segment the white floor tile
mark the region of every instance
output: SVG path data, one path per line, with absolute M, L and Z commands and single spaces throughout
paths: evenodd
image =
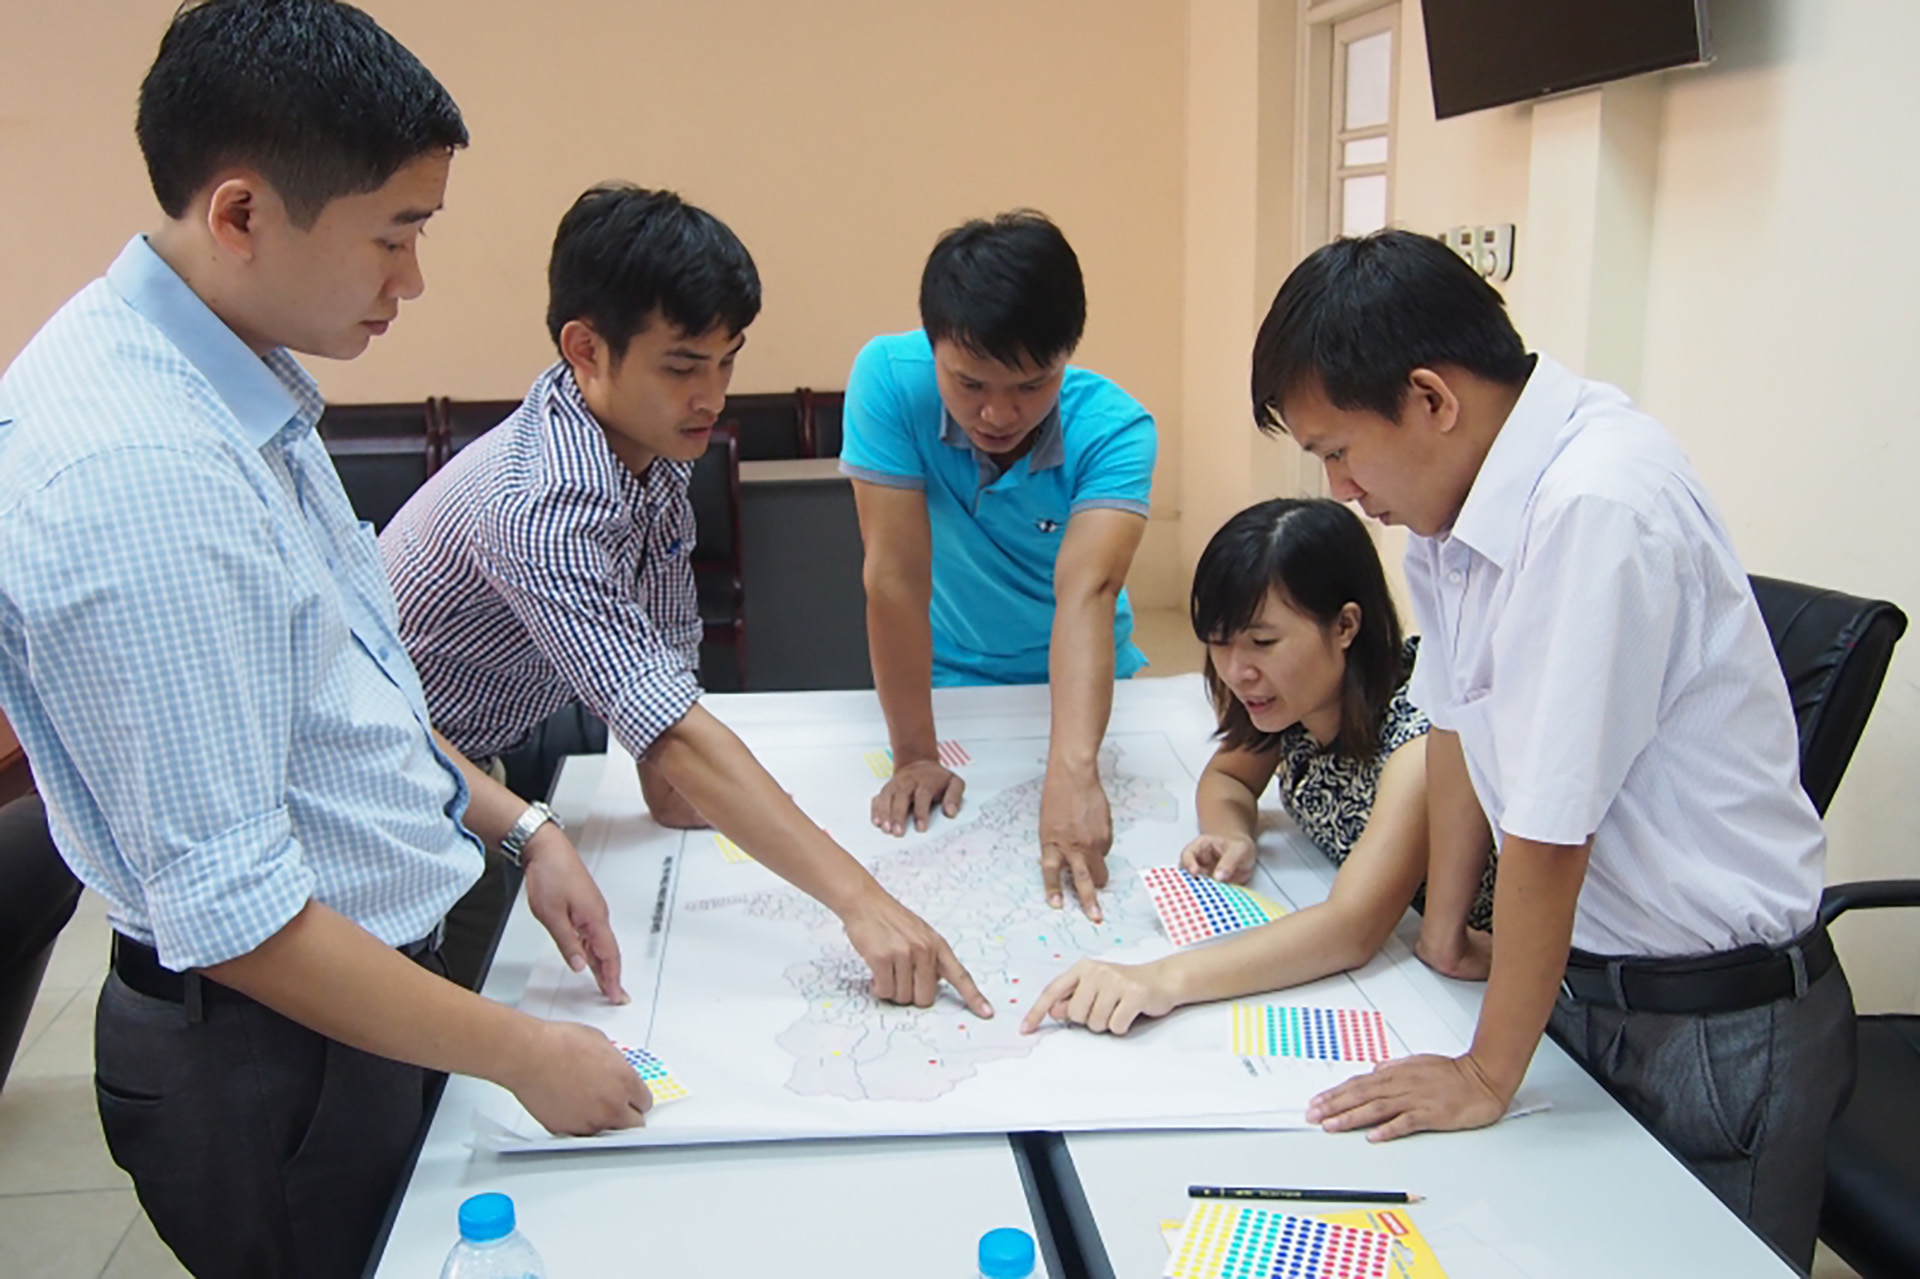
M 8 1087 L 10 1091 L 14 1080 L 33 1078 L 72 1077 L 90 1080 L 93 1072 L 93 1022 L 98 991 L 97 985 L 71 993 L 60 1011 L 31 1043 L 25 1043 L 15 1061 Z
M 83 1077 L 11 1078 L 0 1096 L 0 1196 L 60 1191 L 130 1190 L 130 1180 L 110 1159 L 99 1123 L 91 1074 Z M 32 1273 L 0 1269 L 0 1274 Z
M 106 902 L 91 891 L 84 891 L 74 915 L 60 935 L 43 982 L 43 989 L 72 990 L 90 986 L 95 987 L 103 980 L 108 967 L 111 929 L 106 920 Z
M 43 983 L 37 993 L 16 1052 L 16 1063 L 29 1052 L 42 1034 L 79 993 L 77 988 L 50 989 Z
M 132 1189 L 0 1197 L 0 1274 L 45 1279 L 96 1279 L 114 1255 L 139 1207 Z

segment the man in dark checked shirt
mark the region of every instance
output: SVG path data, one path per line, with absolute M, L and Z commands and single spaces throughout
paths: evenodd
M 608 183 L 585 192 L 561 221 L 550 260 L 548 327 L 562 358 L 538 378 L 518 411 L 462 451 L 413 496 L 381 535 L 381 550 L 399 605 L 402 638 L 422 677 L 433 724 L 471 758 L 494 757 L 522 742 L 540 721 L 574 699 L 600 718 L 637 761 L 642 790 L 655 819 L 675 827 L 715 826 L 769 868 L 835 911 L 871 972 L 877 998 L 928 1006 L 944 977 L 981 1017 L 992 1010 L 940 934 L 887 893 L 857 861 L 808 819 L 733 733 L 698 704 L 697 649 L 702 630 L 689 558 L 695 534 L 688 482 L 720 412 L 745 330 L 760 310 L 760 285 L 752 259 L 729 227 L 670 193 Z

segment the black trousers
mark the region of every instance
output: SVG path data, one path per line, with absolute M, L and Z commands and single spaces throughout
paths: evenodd
M 1856 1046 L 1853 1003 L 1844 973 L 1837 963 L 1800 995 L 1742 1011 L 1696 1015 L 1633 1012 L 1561 997 L 1549 1022 L 1557 1042 L 1601 1079 L 1611 1093 L 1736 1214 L 1804 1272 L 1811 1268 L 1824 1185 L 1827 1131 L 1852 1088 Z
M 334 1042 L 250 1000 L 206 982 L 200 1020 L 190 1020 L 188 1007 L 133 991 L 111 974 L 100 992 L 96 1018 L 96 1092 L 103 1129 L 114 1161 L 132 1177 L 140 1201 L 160 1236 L 198 1279 L 355 1279 L 362 1274 L 425 1110 L 427 1089 L 438 1076 Z M 436 956 L 419 960 L 437 971 Z

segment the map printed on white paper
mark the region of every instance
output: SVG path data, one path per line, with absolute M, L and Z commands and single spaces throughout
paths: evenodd
M 1306 1098 L 1368 1065 L 1241 1057 L 1228 1050 L 1232 1012 L 1225 1003 L 1180 1010 L 1118 1038 L 1049 1022 L 1037 1035 L 1021 1035 L 1018 1025 L 1045 984 L 1083 956 L 1138 963 L 1172 952 L 1138 870 L 1174 862 L 1193 831 L 1193 775 L 1166 732 L 1110 734 L 1100 759 L 1115 830 L 1101 924 L 1088 920 L 1071 897 L 1060 911 L 1046 905 L 1038 863 L 1038 814 L 1047 743 L 1044 737 L 995 736 L 977 723 L 958 739 L 970 754 L 962 813 L 897 839 L 873 829 L 867 811 L 877 785 L 865 759 L 875 743 L 804 745 L 753 742 L 758 757 L 808 814 L 868 867 L 880 883 L 944 934 L 998 1013 L 977 1019 L 944 984 L 931 1009 L 878 1003 L 869 992 L 869 973 L 832 913 L 753 860 L 727 856 L 712 832 L 666 832 L 647 818 L 629 759 L 610 755 L 583 852 L 610 902 L 633 1003 L 613 1008 L 554 956 L 538 963 L 521 1006 L 535 1015 L 583 1021 L 669 1060 L 693 1094 L 635 1130 L 589 1139 L 552 1139 L 515 1104 L 495 1116 L 502 1149 L 1043 1129 L 1300 1126 Z M 1461 1050 L 1457 1038 L 1435 1018 L 1387 1014 L 1394 1052 Z M 1268 998 L 1371 1008 L 1367 970 Z M 1259 877 L 1255 887 L 1286 902 L 1278 881 Z

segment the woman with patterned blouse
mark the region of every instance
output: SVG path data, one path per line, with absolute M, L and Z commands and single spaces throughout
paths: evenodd
M 1124 1034 L 1139 1016 L 1161 1016 L 1180 1006 L 1292 986 L 1362 965 L 1374 956 L 1420 890 L 1427 867 L 1425 756 L 1426 716 L 1406 698 L 1417 640 L 1404 638 L 1374 544 L 1357 515 L 1330 499 L 1275 499 L 1242 511 L 1217 532 L 1199 560 L 1190 597 L 1194 634 L 1207 645 L 1206 678 L 1218 714 L 1220 746 L 1198 781 L 1196 804 L 1201 834 L 1184 849 L 1181 862 L 1192 873 L 1245 883 L 1255 863 L 1258 798 L 1277 775 L 1282 805 L 1305 834 L 1340 868 L 1327 900 L 1220 942 L 1137 966 L 1082 960 L 1043 990 L 1022 1027 L 1032 1031 L 1047 1016 Z M 1482 977 L 1489 948 L 1492 869 L 1490 860 L 1470 918 Z

